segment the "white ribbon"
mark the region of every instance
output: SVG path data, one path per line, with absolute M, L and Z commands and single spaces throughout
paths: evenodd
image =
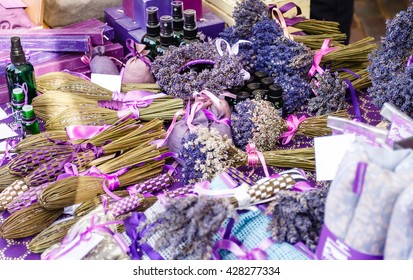
M 216 40 L 216 45 L 218 53 L 222 56 L 223 56 L 225 52 L 228 52 L 230 56 L 231 55 L 238 55 L 239 51 L 239 45 L 243 43 L 246 43 L 251 44 L 253 43 L 247 40 L 240 40 L 232 46 L 225 40 L 220 38 Z M 224 42 L 226 46 L 225 51 L 223 51 L 221 46 L 223 41 L 223 44 Z

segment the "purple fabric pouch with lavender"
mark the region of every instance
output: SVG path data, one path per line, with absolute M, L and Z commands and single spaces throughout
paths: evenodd
M 100 47 L 95 47 L 93 50 L 93 57 L 90 62 L 90 68 L 92 73 L 100 74 L 115 75 L 119 75 L 119 71 L 117 67 L 111 58 L 107 56 L 105 56 L 105 47 L 103 46 L 98 46 Z

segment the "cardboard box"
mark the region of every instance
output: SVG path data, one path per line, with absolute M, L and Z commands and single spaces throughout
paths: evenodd
M 23 0 L 23 2 L 28 6 L 25 10 L 28 15 L 32 21 L 36 26 L 41 26 L 43 25 L 44 11 L 44 0 Z

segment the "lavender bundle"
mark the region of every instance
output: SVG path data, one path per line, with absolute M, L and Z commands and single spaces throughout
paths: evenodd
M 37 202 L 37 198 L 38 196 L 42 191 L 44 189 L 48 186 L 48 184 L 44 184 L 36 187 L 31 187 L 24 191 L 16 197 L 8 204 L 7 205 L 7 210 L 9 213 L 13 213 L 24 208 L 26 208 Z
M 21 178 L 21 177 L 10 173 L 7 165 L 0 167 L 0 191 L 2 191 L 11 184 L 17 180 Z
M 160 87 L 164 89 L 166 94 L 184 99 L 191 96 L 194 92 L 206 89 L 217 95 L 221 94 L 224 90 L 238 86 L 243 85 L 243 78 L 241 58 L 237 56 L 225 53 L 221 56 L 216 48 L 215 41 L 211 40 L 207 42 L 198 42 L 175 48 L 161 56 L 159 55 L 152 65 L 152 71 Z
M 65 142 L 69 140 L 67 133 L 63 130 L 55 130 L 51 131 L 48 131 L 42 132 L 38 134 L 31 135 L 21 140 L 17 145 L 15 149 L 17 152 L 21 153 L 30 150 L 34 150 L 39 148 L 46 147 L 55 146 L 54 140 L 55 141 L 61 141 Z
M 271 233 L 274 240 L 278 242 L 287 242 L 293 244 L 300 242 L 303 242 L 310 250 L 315 251 L 317 246 L 319 237 L 324 220 L 324 213 L 325 203 L 329 187 L 321 188 L 306 192 L 281 191 L 277 195 L 277 199 L 270 205 L 269 209 L 272 209 L 272 220 L 269 226 L 269 230 Z
M 26 152 L 21 153 L 11 160 L 8 166 L 10 173 L 17 175 L 22 177 L 27 175 L 33 171 L 41 165 L 53 159 L 59 158 L 61 160 L 68 155 L 73 152 L 73 147 L 68 145 L 61 145 L 57 146 L 48 146 L 44 147 L 34 150 L 30 150 Z
M 81 78 L 77 76 L 64 72 L 51 72 L 36 78 L 36 87 L 38 91 L 44 93 L 48 91 L 49 90 L 57 90 L 61 85 L 73 82 L 84 82 L 84 79 Z
M 70 177 L 57 181 L 50 185 L 42 191 L 38 198 L 41 205 L 46 209 L 58 209 L 90 200 L 99 195 L 104 193 L 103 184 L 105 183 L 106 177 L 97 175 L 98 176 L 76 176 Z M 125 170 L 122 175 L 111 174 L 116 178 L 117 178 L 118 183 L 114 185 L 120 188 L 125 187 L 148 179 L 158 175 L 162 169 L 163 161 L 150 161 L 144 165 L 130 170 Z
M 25 208 L 14 213 L 6 219 L 3 222 L 0 226 L 0 237 L 8 239 L 12 239 L 23 238 L 31 236 L 39 233 L 53 223 L 59 216 L 63 214 L 63 209 L 54 210 L 50 211 L 43 208 L 40 204 L 36 203 L 27 208 Z
M 94 197 L 93 198 L 83 202 L 77 207 L 74 213 L 74 217 L 79 217 L 84 216 L 88 214 L 97 208 L 98 206 L 103 204 L 103 200 L 105 199 L 107 204 L 106 206 L 108 210 L 116 201 L 108 195 L 106 194 L 101 194 L 103 195 L 98 195 Z M 122 190 L 124 189 L 120 190 L 113 191 L 113 194 L 120 198 L 124 198 L 129 196 L 129 191 L 127 190 Z
M 8 204 L 14 200 L 12 199 L 14 199 L 29 189 L 29 188 L 25 183 L 23 180 L 16 180 L 16 181 L 2 191 L 0 195 L 0 210 L 5 210 Z
M 113 215 L 115 217 L 119 217 L 123 215 L 139 209 L 139 212 L 150 207 L 152 205 L 158 200 L 155 196 L 149 197 L 145 197 L 139 194 L 137 195 L 129 196 L 124 198 L 121 200 L 117 201 L 112 205 L 110 211 L 109 209 L 109 213 Z
M 159 214 L 152 225 L 153 225 L 143 238 L 142 242 L 150 242 L 152 238 L 155 242 L 154 247 L 155 251 L 168 251 L 172 259 L 176 260 L 191 259 L 210 259 L 214 241 L 213 237 L 226 219 L 235 215 L 234 209 L 227 199 L 211 198 L 204 196 L 197 197 L 193 196 L 177 199 L 169 199 L 165 207 L 165 211 Z M 151 223 L 147 222 L 148 226 Z
M 322 115 L 346 109 L 348 106 L 345 95 L 346 95 L 347 85 L 339 76 L 337 72 L 331 74 L 330 70 L 326 70 L 323 74 L 316 73 L 315 78 L 311 82 L 311 87 L 316 96 L 310 99 L 308 103 L 308 110 L 313 113 L 317 115 Z
M 183 149 L 178 153 L 183 162 L 183 167 L 182 172 L 185 183 L 195 183 L 201 181 L 210 180 L 230 166 L 235 167 L 248 164 L 248 154 L 236 148 L 226 136 L 221 136 L 216 129 L 200 128 L 195 131 L 191 132 L 186 138 L 182 139 Z M 268 151 L 263 152 L 266 164 L 274 166 L 290 168 L 300 168 L 308 170 L 314 170 L 315 166 L 314 157 L 314 148 L 302 148 L 304 149 Z M 257 157 L 255 153 L 249 156 Z
M 382 107 L 385 102 L 391 103 L 396 106 L 402 111 L 408 115 L 413 117 L 413 104 L 411 101 L 412 76 L 413 72 L 411 64 L 411 58 L 413 46 L 413 35 L 410 31 L 413 27 L 413 6 L 411 6 L 405 11 L 399 12 L 393 19 L 386 22 L 386 35 L 382 39 L 382 44 L 380 48 L 372 53 L 369 57 L 371 64 L 368 68 L 372 83 L 372 86 L 368 89 L 368 93 L 373 97 L 373 101 L 378 107 Z

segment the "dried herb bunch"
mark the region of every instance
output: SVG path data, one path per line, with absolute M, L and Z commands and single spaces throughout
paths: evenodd
M 278 242 L 287 242 L 293 244 L 300 242 L 300 241 L 306 244 L 314 252 L 318 243 L 319 236 L 324 220 L 324 213 L 325 203 L 329 187 L 323 187 L 321 188 L 306 192 L 282 191 L 278 192 L 278 198 L 270 205 L 269 209 L 273 209 L 272 216 L 272 220 L 269 226 L 269 230 L 271 233 L 274 240 Z
M 226 219 L 235 216 L 234 208 L 227 199 L 217 198 L 191 196 L 186 198 L 172 199 L 168 200 L 164 212 L 160 213 L 153 224 L 154 225 L 148 233 L 143 239 L 143 243 L 154 237 L 157 241 L 154 249 L 159 251 L 166 250 L 171 253 L 171 258 L 175 260 L 192 259 L 210 259 L 213 245 L 213 237 Z
M 217 95 L 227 89 L 243 85 L 243 78 L 241 58 L 227 53 L 222 56 L 219 54 L 215 45 L 215 41 L 210 40 L 206 42 L 198 42 L 176 48 L 171 48 L 171 51 L 167 52 L 163 56 L 158 56 L 152 65 L 152 71 L 157 80 L 157 82 L 165 91 L 169 95 L 181 98 L 189 97 L 196 91 L 200 91 L 207 89 Z M 193 64 L 199 65 L 198 71 L 188 66 Z
M 259 101 L 255 100 L 247 100 L 236 105 L 235 109 L 231 116 L 231 125 L 234 142 L 235 145 L 244 151 L 246 147 L 249 143 L 255 143 L 257 148 L 261 151 L 267 151 L 274 150 L 277 145 L 277 140 L 287 128 L 283 119 L 279 117 L 275 108 L 270 102 L 262 100 Z

